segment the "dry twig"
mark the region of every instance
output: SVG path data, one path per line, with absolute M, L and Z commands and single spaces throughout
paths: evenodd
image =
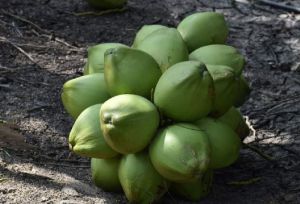
M 10 85 L 6 84 L 0 84 L 0 88 L 10 89 Z
M 33 162 L 35 163 L 43 165 L 50 165 L 63 167 L 76 168 L 90 168 L 90 166 L 88 165 L 73 165 L 65 164 L 50 162 Z
M 25 70 L 34 69 L 34 67 L 27 67 L 23 68 L 25 67 L 19 68 L 12 68 L 1 66 L 0 65 L 0 70 L 2 69 L 4 71 L 0 71 L 0 72 L 1 74 L 6 73 L 11 73 L 16 72 L 20 70 Z
M 43 29 L 41 27 L 34 23 L 29 20 L 26 19 L 17 15 L 13 14 L 12 14 L 8 12 L 3 9 L 1 11 L 5 14 L 14 18 L 21 21 L 31 25 L 37 29 L 45 33 L 51 34 L 50 33 L 50 32 Z
M 264 153 L 259 149 L 249 144 L 247 144 L 243 143 L 243 146 L 247 148 L 261 156 L 263 158 L 269 161 L 274 161 L 274 158 Z
M 11 41 L 4 37 L 1 37 L 0 35 L 0 42 L 8 43 L 9 44 L 15 48 L 28 58 L 29 60 L 40 67 L 38 63 L 29 55 L 31 54 L 29 54 L 17 45 Z
M 0 183 L 3 182 L 7 181 L 9 179 L 7 178 L 3 178 L 5 177 L 1 178 L 0 179 Z
M 68 43 L 63 39 L 56 37 L 52 34 L 51 35 L 45 34 L 41 34 L 36 31 L 37 30 L 32 29 L 32 31 L 35 35 L 47 38 L 51 41 L 54 41 L 64 45 L 73 49 L 70 49 L 70 51 L 74 51 L 79 52 L 84 51 L 79 48 L 80 47 L 74 46 Z
M 83 16 L 92 15 L 99 16 L 112 13 L 118 13 L 123 12 L 127 10 L 127 8 L 120 8 L 122 9 L 116 8 L 118 9 L 111 9 L 98 12 L 92 11 L 81 12 L 77 13 L 73 13 L 73 15 L 78 16 Z
M 74 51 L 78 51 L 78 47 L 71 45 L 64 40 L 56 37 L 48 31 L 41 28 L 41 27 L 34 23 L 29 20 L 11 13 L 7 12 L 2 9 L 1 11 L 5 14 L 14 18 L 21 21 L 31 25 L 32 26 L 39 31 L 46 34 L 38 34 L 40 33 L 36 32 L 37 31 L 33 32 L 39 36 L 44 36 L 64 45 L 70 47 L 74 49 Z M 93 14 L 96 15 L 98 14 Z M 107 11 L 109 11 L 108 9 Z M 116 10 L 115 12 L 117 12 Z M 104 12 L 103 14 L 105 14 Z
M 272 7 L 281 9 L 291 12 L 300 13 L 300 8 L 295 6 L 286 5 L 285 3 L 281 3 L 269 0 L 255 0 L 259 3 L 267 5 Z
M 284 99 L 280 101 L 275 101 L 277 102 L 272 103 L 269 105 L 262 106 L 261 108 L 251 110 L 251 112 L 255 112 L 255 113 L 259 112 L 263 112 L 267 111 L 268 113 L 274 110 L 275 109 L 280 108 L 285 105 L 290 103 L 295 104 L 295 103 L 299 103 L 300 99 L 300 94 L 296 94 L 292 96 L 287 98 L 288 99 Z
M 238 186 L 245 185 L 249 185 L 257 182 L 261 180 L 261 178 L 259 177 L 254 177 L 256 178 L 252 178 L 247 180 L 234 181 L 226 183 L 229 185 L 234 185 Z

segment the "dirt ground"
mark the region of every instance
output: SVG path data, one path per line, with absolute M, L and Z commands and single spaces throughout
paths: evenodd
M 261 151 L 263 156 L 248 148 L 242 149 L 240 158 L 236 164 L 230 167 L 216 172 L 211 194 L 200 202 L 204 204 L 217 203 L 244 203 L 248 204 L 273 203 L 300 203 L 300 15 L 295 15 L 264 5 L 254 4 L 249 1 L 161 0 L 129 0 L 126 11 L 102 15 L 76 16 L 75 13 L 92 10 L 84 0 L 70 0 L 66 1 L 54 0 L 0 0 L 0 119 L 8 123 L 0 123 L 0 203 L 126 203 L 124 196 L 105 192 L 91 184 L 88 159 L 79 157 L 68 151 L 67 137 L 73 121 L 65 112 L 60 100 L 61 87 L 66 80 L 82 75 L 82 69 L 86 59 L 86 47 L 103 42 L 120 42 L 130 45 L 138 29 L 145 24 L 161 24 L 175 27 L 183 17 L 194 12 L 215 10 L 224 13 L 230 25 L 230 36 L 228 43 L 238 48 L 247 57 L 247 65 L 244 74 L 249 81 L 253 90 L 249 99 L 241 109 L 254 129 L 244 142 Z M 189 203 L 168 195 L 164 198 L 163 203 Z M 300 3 L 290 1 L 291 5 L 300 7 Z

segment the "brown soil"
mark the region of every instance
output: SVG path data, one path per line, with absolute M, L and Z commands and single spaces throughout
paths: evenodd
M 92 10 L 83 0 L 70 0 L 66 1 L 54 0 L 0 0 L 0 119 L 9 123 L 0 124 L 0 203 L 126 203 L 124 195 L 108 193 L 94 187 L 90 180 L 89 160 L 71 154 L 68 149 L 67 136 L 73 122 L 64 110 L 60 100 L 61 87 L 65 81 L 81 75 L 86 56 L 86 50 L 88 46 L 103 42 L 120 42 L 130 45 L 138 29 L 145 24 L 159 24 L 174 26 L 186 15 L 199 11 L 215 10 L 224 13 L 230 25 L 230 36 L 228 43 L 240 49 L 247 58 L 247 64 L 244 74 L 249 81 L 253 90 L 249 100 L 242 106 L 242 112 L 247 118 L 255 131 L 243 141 L 251 145 L 274 159 L 267 159 L 246 148 L 242 149 L 240 158 L 236 164 L 226 169 L 216 171 L 214 183 L 211 194 L 200 203 L 208 203 L 300 203 L 300 50 L 300 15 L 289 14 L 285 11 L 262 5 L 238 1 L 172 0 L 129 0 L 126 11 L 102 15 L 76 16 L 72 13 Z M 168 195 L 164 199 L 164 203 L 188 203 Z M 294 6 L 300 6 L 296 1 L 289 1 Z

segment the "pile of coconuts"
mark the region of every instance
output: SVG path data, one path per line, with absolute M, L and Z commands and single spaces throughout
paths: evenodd
M 248 127 L 238 109 L 246 100 L 250 92 L 249 86 L 242 74 L 245 62 L 244 58 L 236 48 L 225 44 L 228 34 L 228 27 L 222 14 L 213 12 L 203 12 L 190 15 L 181 21 L 176 29 L 160 25 L 145 25 L 138 31 L 131 47 L 120 43 L 102 43 L 89 48 L 87 62 L 84 68 L 84 75 L 66 82 L 63 87 L 62 100 L 65 110 L 76 120 L 69 135 L 70 150 L 79 155 L 91 158 L 91 168 L 93 183 L 105 191 L 124 192 L 128 200 L 133 203 L 152 203 L 159 200 L 167 191 L 185 199 L 196 201 L 207 195 L 211 188 L 214 170 L 228 167 L 238 159 L 241 142 L 249 133 Z

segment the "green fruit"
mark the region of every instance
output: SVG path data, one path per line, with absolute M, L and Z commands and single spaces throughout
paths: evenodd
M 100 74 L 95 74 L 83 76 L 67 81 L 63 86 L 63 88 L 61 96 L 63 104 L 67 112 L 75 119 L 76 119 L 81 112 L 85 109 L 92 105 L 102 103 L 111 97 L 110 96 L 107 91 L 106 85 L 104 80 L 104 76 L 101 72 Z
M 191 52 L 200 47 L 212 44 L 224 44 L 227 38 L 228 34 L 228 28 L 224 18 L 224 14 L 213 12 L 202 12 L 200 13 L 196 13 L 185 18 L 181 21 L 177 28 L 187 45 L 189 52 Z
M 136 34 L 132 47 L 135 48 L 150 34 L 159 29 L 163 28 L 167 28 L 166 26 L 154 24 L 155 25 L 144 25 Z
M 110 158 L 116 156 L 118 153 L 111 148 L 105 141 L 102 132 L 100 128 L 99 113 L 102 104 L 97 104 L 92 106 L 91 106 L 86 109 L 79 115 L 74 124 L 71 130 L 69 137 L 69 141 L 70 149 L 75 153 L 79 155 L 84 156 L 98 158 Z
M 84 75 L 96 73 L 104 73 L 104 55 L 107 50 L 113 48 L 123 47 L 127 47 L 128 46 L 118 43 L 102 43 L 88 48 L 88 57 L 86 70 L 84 73 Z
M 240 76 L 240 77 L 238 81 L 238 88 L 236 98 L 234 104 L 235 107 L 239 107 L 243 105 L 243 104 L 248 98 L 251 91 L 251 89 L 248 83 L 243 76 Z
M 159 124 L 159 114 L 155 106 L 151 102 L 144 98 L 140 96 L 127 94 L 116 96 L 106 101 L 102 106 L 100 110 L 100 118 L 101 128 L 103 132 L 106 141 L 114 150 L 123 154 L 135 153 L 142 150 L 147 146 L 154 135 Z
M 208 170 L 203 176 L 203 177 L 194 182 L 186 183 L 172 183 L 170 188 L 171 192 L 175 193 L 177 195 L 189 200 L 194 201 L 198 201 L 202 198 L 206 196 L 207 196 L 211 189 L 213 178 L 213 172 L 212 170 Z
M 91 161 L 91 169 L 92 179 L 95 185 L 106 191 L 109 191 L 118 192 L 122 191 L 122 187 L 119 180 L 118 173 L 120 161 L 121 159 L 118 157 L 114 158 L 108 159 L 102 159 L 92 158 Z
M 134 94 L 139 95 L 150 98 L 152 89 L 153 91 L 158 80 L 161 75 L 161 71 L 156 61 L 148 54 L 140 50 L 124 47 L 117 47 L 119 48 L 109 49 L 105 54 L 105 79 L 108 90 L 111 95 L 130 94 Z
M 163 72 L 167 70 L 170 66 L 179 62 L 188 60 L 188 51 L 186 46 L 179 32 L 174 28 L 162 28 L 153 32 L 146 37 L 143 41 L 139 43 L 136 47 L 137 48 L 151 55 L 158 63 L 162 71 Z
M 99 9 L 109 9 L 120 8 L 124 6 L 126 4 L 127 0 L 87 0 L 88 3 L 92 6 Z
M 167 190 L 168 186 L 166 181 L 159 175 L 153 167 L 147 154 L 143 152 L 141 153 L 133 154 L 129 154 L 123 157 L 119 169 L 119 178 L 124 192 L 128 200 L 132 203 L 149 204 L 154 202 L 160 199 Z
M 227 111 L 230 109 L 230 108 L 234 103 L 236 99 L 238 86 L 238 80 L 237 80 L 235 75 L 234 70 L 229 67 L 222 65 L 207 65 L 208 72 L 209 72 L 213 79 L 214 89 L 214 94 L 213 105 L 212 110 L 210 114 L 213 116 L 217 117 L 222 115 Z
M 245 139 L 249 134 L 250 132 L 249 128 L 244 119 L 242 115 L 239 110 L 234 107 L 231 107 L 226 113 L 219 118 L 218 117 L 219 121 L 220 121 L 229 126 L 236 134 L 240 136 L 241 140 Z
M 149 148 L 149 153 L 152 163 L 157 171 L 164 177 L 171 181 L 176 182 L 182 183 L 187 182 L 193 182 L 202 177 L 204 173 L 208 169 L 210 160 L 210 154 L 211 154 L 209 141 L 207 135 L 196 126 L 192 124 L 184 123 L 179 123 L 167 127 L 161 131 L 159 133 L 154 139 Z
M 219 121 L 211 118 L 204 118 L 196 122 L 196 125 L 207 134 L 210 142 L 211 148 L 211 156 L 210 169 L 216 169 L 226 167 L 230 165 L 236 161 L 239 156 L 239 152 L 241 143 L 240 139 L 236 133 L 230 128 L 226 125 Z
M 162 75 L 157 84 L 154 93 L 154 102 L 158 107 L 161 113 L 166 116 L 176 121 L 194 121 L 200 118 L 206 116 L 210 112 L 212 104 L 213 90 L 213 81 L 204 64 L 200 62 L 194 61 L 187 61 L 185 62 L 177 63 L 171 67 Z
M 192 52 L 189 57 L 190 60 L 198 60 L 206 64 L 221 65 L 225 65 L 235 70 L 236 76 L 240 76 L 242 71 L 244 67 L 245 61 L 244 57 L 238 52 L 238 50 L 233 47 L 227 45 L 223 45 L 217 44 L 215 45 L 210 45 L 202 47 L 199 48 Z

